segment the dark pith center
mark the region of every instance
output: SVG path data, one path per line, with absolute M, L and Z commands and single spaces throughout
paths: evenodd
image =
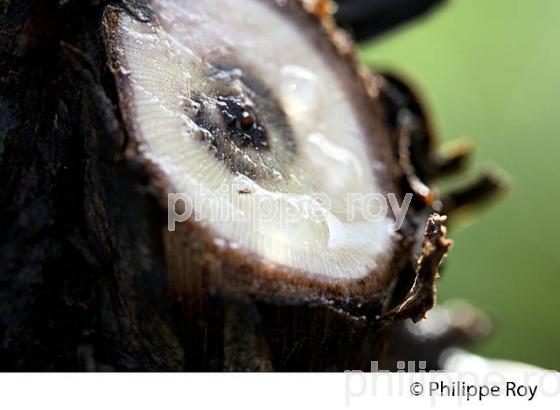
M 297 151 L 293 130 L 280 103 L 270 88 L 247 68 L 230 68 L 217 64 L 210 77 L 211 91 L 206 93 L 200 93 L 195 90 L 189 90 L 189 99 L 183 102 L 185 111 L 198 127 L 194 135 L 201 142 L 207 144 L 209 149 L 217 159 L 223 161 L 233 173 L 244 175 L 253 180 L 261 182 L 281 180 L 278 176 L 283 168 L 291 163 Z
M 250 146 L 256 150 L 269 148 L 267 133 L 265 129 L 262 125 L 254 109 L 241 98 L 237 96 L 219 96 L 217 105 L 221 111 L 224 120 L 231 139 L 235 144 L 241 148 Z

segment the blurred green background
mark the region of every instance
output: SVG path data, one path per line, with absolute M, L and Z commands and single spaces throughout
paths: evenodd
M 465 135 L 476 145 L 472 168 L 477 171 L 489 166 L 499 166 L 511 178 L 512 192 L 506 199 L 486 210 L 468 226 L 457 227 L 450 232 L 455 244 L 438 287 L 438 301 L 461 297 L 488 312 L 495 321 L 496 328 L 492 337 L 475 347 L 473 351 L 489 356 L 524 361 L 552 369 L 560 369 L 560 249 L 558 245 L 560 232 L 560 131 L 560 0 L 455 0 L 429 17 L 363 46 L 361 52 L 363 60 L 370 65 L 399 72 L 412 79 L 422 93 L 432 111 L 436 128 L 443 143 Z

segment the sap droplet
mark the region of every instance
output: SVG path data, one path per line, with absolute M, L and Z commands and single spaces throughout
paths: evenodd
M 320 88 L 316 76 L 311 71 L 299 66 L 289 65 L 282 68 L 281 91 L 281 98 L 285 111 L 292 121 L 299 122 L 312 120 L 312 114 L 320 109 Z

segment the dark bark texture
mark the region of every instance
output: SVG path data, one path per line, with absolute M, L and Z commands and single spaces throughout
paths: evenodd
M 387 339 L 383 336 L 394 321 L 409 317 L 419 319 L 434 304 L 434 282 L 439 264 L 449 247 L 442 216 L 429 216 L 437 207 L 425 192 L 417 196 L 414 212 L 420 231 L 427 220 L 423 246 L 416 253 L 417 259 L 404 261 L 402 273 L 383 298 L 350 313 L 329 306 L 307 304 L 303 299 L 280 305 L 271 301 L 219 294 L 199 283 L 184 301 L 170 292 L 167 272 L 165 239 L 162 231 L 167 215 L 160 193 L 152 184 L 151 172 L 135 154 L 136 142 L 126 131 L 119 109 L 114 77 L 108 65 L 101 24 L 104 10 L 108 4 L 148 21 L 151 9 L 143 1 L 65 1 L 3 0 L 0 5 L 0 370 L 124 370 L 169 371 L 192 370 L 335 370 L 369 368 L 371 360 L 381 358 Z M 381 78 L 387 126 L 393 136 L 395 155 L 403 158 L 402 190 L 421 183 L 418 174 L 429 180 L 458 163 L 456 158 L 446 161 L 434 156 L 431 142 L 425 145 L 427 129 L 408 130 L 391 112 L 403 108 L 419 111 L 408 92 Z M 454 195 L 450 206 L 460 206 L 466 196 Z M 401 105 L 390 93 L 409 96 Z M 425 115 L 416 111 L 422 125 Z

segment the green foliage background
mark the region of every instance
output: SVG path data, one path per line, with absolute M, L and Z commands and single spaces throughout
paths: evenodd
M 530 362 L 547 368 L 560 369 L 560 239 L 560 131 L 560 2 L 556 0 L 455 0 L 432 16 L 362 47 L 362 60 L 371 65 L 400 72 L 413 80 L 420 89 L 432 110 L 440 139 L 445 142 L 467 135 L 475 144 L 474 169 L 480 170 L 487 166 L 499 166 L 511 179 L 512 191 L 509 197 L 486 211 L 469 225 L 456 227 L 451 231 L 455 245 L 438 286 L 438 299 L 463 298 L 489 313 L 497 323 L 494 336 L 473 350 L 484 355 Z

